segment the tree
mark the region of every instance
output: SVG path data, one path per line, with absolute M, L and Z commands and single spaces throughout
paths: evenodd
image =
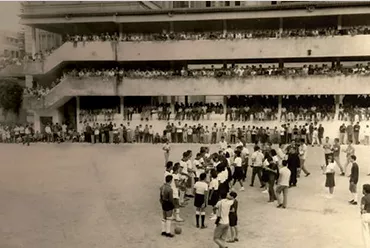
M 19 114 L 22 103 L 23 97 L 23 87 L 20 85 L 18 80 L 11 78 L 0 78 L 0 106 L 3 110 L 5 115 L 5 117 L 8 112 L 12 112 L 18 115 Z

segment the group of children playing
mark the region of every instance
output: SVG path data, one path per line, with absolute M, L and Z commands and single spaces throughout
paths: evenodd
M 190 198 L 194 198 L 196 227 L 202 229 L 207 227 L 205 222 L 207 205 L 212 207 L 212 212 L 209 219 L 217 223 L 221 219 L 222 226 L 228 226 L 221 232 L 218 231 L 216 226 L 214 241 L 221 247 L 225 247 L 223 244 L 226 236 L 224 232 L 230 230 L 230 239 L 226 241 L 231 243 L 239 241 L 237 225 L 238 221 L 238 217 L 237 213 L 238 209 L 237 193 L 235 191 L 235 186 L 238 182 L 240 186 L 239 190 L 244 191 L 243 183 L 245 183 L 250 156 L 252 168 L 261 166 L 262 170 L 261 183 L 269 194 L 270 202 L 278 201 L 277 208 L 286 208 L 290 174 L 284 154 L 278 156 L 276 151 L 271 148 L 271 144 L 260 144 L 255 146 L 251 157 L 248 148 L 242 142 L 236 143 L 236 149 L 233 149 L 221 138 L 219 153 L 210 154 L 208 147 L 201 147 L 200 152 L 196 154 L 195 159 L 191 162 L 192 154 L 191 150 L 184 152 L 181 161 L 176 163 L 167 160 L 169 155 L 170 147 L 167 142 L 164 146 L 166 164 L 165 179 L 165 183 L 161 188 L 160 201 L 162 205 L 163 214 L 162 225 L 162 235 L 169 237 L 175 236 L 171 232 L 171 224 L 172 220 L 179 222 L 185 221 L 180 216 L 180 208 L 185 206 Z M 223 200 L 232 201 L 229 206 L 223 209 L 218 205 Z M 285 196 L 283 202 L 280 198 L 281 193 Z M 228 218 L 225 218 L 225 211 L 228 211 Z M 172 194 L 167 191 L 170 187 Z M 277 183 L 276 191 L 274 187 Z M 168 208 L 169 205 L 173 207 Z

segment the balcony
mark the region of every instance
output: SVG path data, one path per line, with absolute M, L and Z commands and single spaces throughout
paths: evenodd
M 358 36 L 311 37 L 303 38 L 256 39 L 230 40 L 199 40 L 191 41 L 187 40 L 179 41 L 153 42 L 120 42 L 118 48 L 118 53 L 117 57 L 119 61 L 160 61 L 183 60 L 226 60 L 269 59 L 288 59 L 292 58 L 297 59 L 311 57 L 316 58 L 370 56 L 370 47 L 365 44 L 370 44 L 370 35 L 360 35 Z
M 39 100 L 35 99 L 36 98 L 26 100 L 29 101 L 29 105 L 31 109 L 45 109 L 56 108 L 61 106 L 67 102 L 71 97 L 78 96 L 112 96 L 116 95 L 116 78 L 105 79 L 101 78 L 76 78 L 66 77 L 46 95 Z
M 122 82 L 118 87 L 118 95 L 129 96 L 161 96 L 206 95 L 210 96 L 229 95 L 294 95 L 341 94 L 370 94 L 370 87 L 366 87 L 369 83 L 369 76 L 337 76 L 333 77 L 325 76 L 311 76 L 309 77 L 299 77 L 295 78 L 291 77 L 262 77 L 240 78 L 187 78 L 159 79 L 134 79 L 124 78 Z

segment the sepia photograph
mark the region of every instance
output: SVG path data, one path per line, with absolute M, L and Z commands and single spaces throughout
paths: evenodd
M 0 248 L 370 248 L 370 1 L 0 1 Z

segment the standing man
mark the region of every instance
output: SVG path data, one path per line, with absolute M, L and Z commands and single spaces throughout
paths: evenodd
M 171 187 L 172 179 L 173 181 L 173 176 L 168 174 L 165 178 L 165 182 L 163 186 L 160 189 L 160 201 L 162 208 L 163 217 L 162 218 L 162 231 L 161 235 L 164 236 L 171 238 L 175 236 L 171 233 L 171 224 L 174 206 L 173 195 L 173 191 Z
M 289 185 L 291 187 L 296 187 L 297 183 L 297 172 L 300 167 L 300 160 L 297 149 L 295 145 L 291 145 L 289 148 L 288 155 L 287 164 L 288 162 L 288 168 L 291 172 L 290 180 Z
M 356 159 L 357 159 L 355 155 L 351 155 L 350 157 L 350 161 L 352 164 L 350 179 L 350 182 L 349 189 L 353 196 L 353 198 L 349 203 L 353 205 L 357 205 L 357 185 L 359 177 L 359 167 L 356 161 Z
M 370 232 L 369 228 L 370 222 L 370 184 L 364 184 L 363 187 L 363 195 L 364 195 L 361 200 L 361 214 L 362 230 L 364 242 L 365 244 L 365 248 L 369 248 L 370 246 Z
M 215 223 L 216 227 L 214 231 L 214 238 L 213 236 L 214 241 L 218 246 L 220 248 L 228 248 L 226 247 L 225 242 L 227 235 L 229 227 L 229 215 L 231 206 L 234 204 L 234 200 L 232 196 L 231 196 L 226 192 L 222 191 L 221 193 L 220 191 L 220 196 L 221 200 L 217 203 L 215 207 L 217 210 L 217 218 Z
M 323 128 L 322 124 L 319 124 L 318 130 L 318 134 L 319 144 L 322 145 L 322 141 L 324 137 L 324 126 Z
M 354 130 L 352 123 L 352 121 L 347 127 L 347 142 L 353 142 Z
M 217 140 L 217 123 L 214 123 L 214 127 L 213 125 L 211 132 L 212 130 L 211 144 L 216 144 Z
M 333 153 L 332 155 L 332 146 L 329 141 L 329 137 L 327 137 L 326 136 L 325 141 L 323 145 L 325 160 L 325 164 L 328 165 L 329 163 L 329 157 L 332 157 Z
M 166 143 L 164 145 L 162 149 L 164 152 L 165 163 L 166 165 L 169 160 L 170 151 L 171 149 L 168 139 L 166 139 Z
M 340 147 L 339 140 L 337 137 L 334 141 L 334 145 L 332 147 L 333 156 L 334 160 L 340 169 L 341 170 L 341 174 L 339 175 L 344 176 L 345 176 L 345 173 L 343 168 L 340 162 L 340 149 L 341 151 Z
M 364 143 L 365 145 L 369 145 L 370 130 L 369 125 L 366 125 L 366 126 L 364 130 Z
M 340 144 L 342 145 L 344 144 L 344 140 L 346 131 L 346 127 L 344 123 L 340 126 L 339 130 L 340 132 Z
M 287 206 L 288 189 L 290 184 L 291 171 L 287 168 L 287 164 L 288 164 L 286 160 L 283 160 L 282 162 L 282 166 L 279 170 L 279 175 L 277 183 L 276 194 L 278 204 L 277 208 L 284 208 L 284 210 Z M 283 193 L 283 201 L 281 201 L 281 193 Z
M 356 145 L 360 144 L 359 140 L 360 126 L 358 121 L 354 126 L 353 128 L 354 136 L 355 143 Z
M 355 155 L 355 148 L 353 146 L 351 141 L 349 141 L 349 143 L 346 149 L 343 150 L 344 153 L 346 153 L 346 162 L 344 166 L 344 172 L 347 173 L 347 168 L 348 166 L 351 162 L 351 156 L 354 155 Z
M 262 178 L 263 165 L 264 155 L 261 151 L 259 146 L 256 146 L 255 145 L 253 154 L 251 155 L 252 165 L 251 164 L 252 170 L 252 175 L 251 182 L 250 186 L 253 187 L 255 178 L 256 174 L 260 180 L 261 188 L 264 188 L 265 184 L 263 183 Z
M 301 170 L 302 171 L 303 171 L 307 178 L 310 174 L 310 172 L 306 169 L 305 165 L 305 161 L 307 157 L 307 145 L 305 144 L 304 139 L 301 139 L 300 145 L 299 148 L 300 167 L 300 170 L 298 170 L 298 175 L 296 176 L 300 177 Z

